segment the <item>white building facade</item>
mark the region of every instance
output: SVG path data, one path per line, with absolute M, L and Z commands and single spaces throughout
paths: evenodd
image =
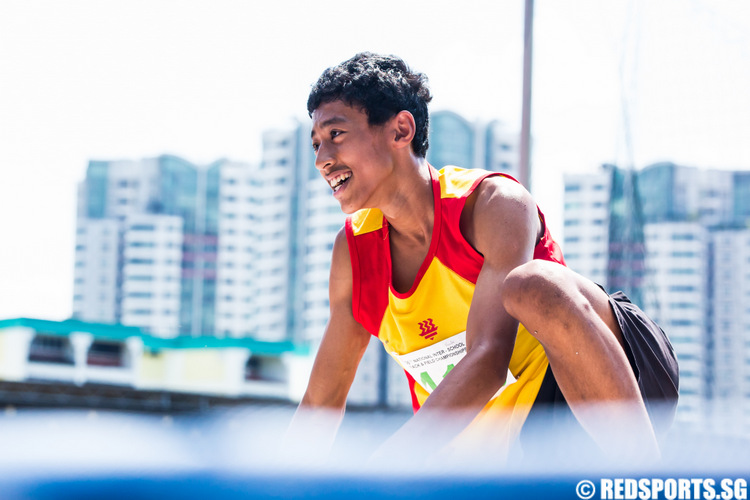
M 121 307 L 121 322 L 126 325 L 135 325 L 143 327 L 148 331 L 156 332 L 165 337 L 176 337 L 179 333 L 180 292 L 183 234 L 183 220 L 176 216 L 148 214 L 133 214 L 126 217 L 121 226 L 122 230 Z
M 712 309 L 710 316 L 712 336 L 713 421 L 718 432 L 750 434 L 750 230 L 718 230 L 711 235 L 713 271 L 710 287 Z
M 699 224 L 688 222 L 666 222 L 645 225 L 647 252 L 648 277 L 646 294 L 647 303 L 642 306 L 645 312 L 660 325 L 667 334 L 675 350 L 680 370 L 680 394 L 676 420 L 689 425 L 701 426 L 705 424 L 707 395 L 707 370 L 709 365 L 706 346 L 708 341 L 706 320 L 708 288 L 708 261 L 707 230 Z
M 565 193 L 564 210 L 564 256 L 568 266 L 597 283 L 605 284 L 607 275 L 609 240 L 609 200 L 611 185 L 611 173 L 604 171 L 594 174 L 568 174 L 564 176 Z

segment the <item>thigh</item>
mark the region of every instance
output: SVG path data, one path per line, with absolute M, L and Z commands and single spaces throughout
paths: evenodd
M 568 335 L 571 325 L 590 325 L 597 322 L 596 316 L 604 323 L 621 347 L 626 348 L 618 321 L 610 305 L 608 294 L 599 286 L 590 280 L 560 264 L 541 260 L 534 260 L 519 267 L 509 275 L 510 286 L 505 289 L 509 295 L 504 301 L 509 312 L 521 322 L 547 348 L 563 347 L 571 340 Z M 557 323 L 558 328 L 549 328 Z
M 601 318 L 618 341 L 622 348 L 627 351 L 627 345 L 622 332 L 620 324 L 611 304 L 609 295 L 601 286 L 573 271 L 565 267 L 565 272 L 570 275 L 569 279 L 576 284 L 576 287 L 591 305 L 598 316 Z

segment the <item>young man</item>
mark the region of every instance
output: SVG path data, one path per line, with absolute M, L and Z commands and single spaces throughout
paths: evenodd
M 397 57 L 362 53 L 324 72 L 312 89 L 308 102 L 317 167 L 349 218 L 335 240 L 330 279 L 330 317 L 298 415 L 320 408 L 341 415 L 358 365 L 372 334 L 406 370 L 416 415 L 391 441 L 419 436 L 432 417 L 450 410 L 454 427 L 437 441 L 443 446 L 468 423 L 513 441 L 536 408 L 549 404 L 564 405 L 600 447 L 623 446 L 623 441 L 613 442 L 614 430 L 626 432 L 637 453 L 659 454 L 653 430 L 662 431 L 671 420 L 677 397 L 677 365 L 670 343 L 659 328 L 621 294 L 610 297 L 600 287 L 565 267 L 562 255 L 529 193 L 511 178 L 496 173 L 448 167 L 438 171 L 426 162 L 429 92 L 425 75 L 413 72 Z M 667 404 L 667 414 L 648 413 L 653 401 Z M 589 411 L 594 402 L 614 403 L 599 412 Z M 503 388 L 509 371 L 516 380 Z

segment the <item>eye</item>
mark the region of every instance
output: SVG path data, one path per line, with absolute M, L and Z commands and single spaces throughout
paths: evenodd
M 319 148 L 319 144 L 315 143 L 314 144 L 313 142 L 312 147 L 313 150 L 316 154 Z
M 330 134 L 331 136 L 331 138 L 335 138 L 343 133 L 342 131 L 338 130 L 331 130 Z

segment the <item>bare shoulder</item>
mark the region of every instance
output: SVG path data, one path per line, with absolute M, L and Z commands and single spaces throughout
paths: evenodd
M 338 232 L 335 238 L 333 248 L 332 263 L 342 263 L 340 261 L 347 263 L 349 262 L 348 245 L 346 230 L 346 226 L 342 226 Z
M 346 232 L 346 228 L 342 227 L 337 234 L 334 242 L 331 263 L 329 283 L 329 292 L 331 304 L 340 303 L 346 304 L 351 299 L 352 293 L 352 273 Z
M 510 244 L 526 246 L 530 243 L 532 250 L 541 235 L 541 225 L 536 205 L 530 194 L 521 184 L 503 176 L 492 176 L 483 180 L 468 198 L 461 216 L 461 231 L 469 243 L 483 255 L 492 249 Z

